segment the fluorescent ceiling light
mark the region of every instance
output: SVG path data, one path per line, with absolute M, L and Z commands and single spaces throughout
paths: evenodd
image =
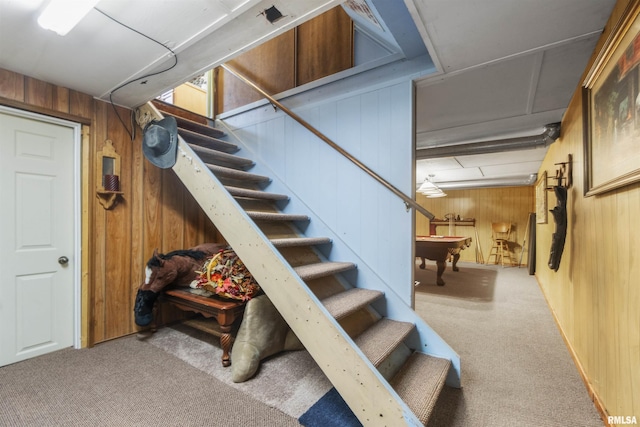
M 62 36 L 66 35 L 71 29 L 77 25 L 98 2 L 100 0 L 52 0 L 44 10 L 38 19 L 38 24 L 43 28 L 53 31 Z

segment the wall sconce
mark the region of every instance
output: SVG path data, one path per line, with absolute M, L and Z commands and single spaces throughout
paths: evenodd
M 444 197 L 448 194 L 445 193 L 430 180 L 435 176 L 433 175 L 429 175 L 418 189 L 418 192 L 423 194 L 428 198 L 433 198 Z
M 99 201 L 104 208 L 108 210 L 115 206 L 118 198 L 124 193 L 120 191 L 120 157 L 115 150 L 111 140 L 106 140 L 102 150 L 97 153 L 96 162 L 96 177 L 99 177 L 96 193 Z

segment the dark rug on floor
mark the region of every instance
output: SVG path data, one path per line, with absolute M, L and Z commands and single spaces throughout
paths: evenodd
M 470 263 L 459 263 L 459 272 L 452 271 L 449 263 L 442 277 L 446 284 L 443 286 L 437 286 L 435 282 L 436 278 L 435 266 L 427 265 L 427 269 L 421 269 L 417 267 L 415 270 L 415 281 L 420 283 L 415 288 L 416 292 L 466 300 L 482 301 L 483 302 L 493 301 L 495 290 L 497 273 L 494 267 L 487 267 Z
M 362 425 L 342 398 L 335 388 L 332 388 L 305 413 L 298 420 L 304 427 L 324 427 L 328 426 L 337 427 L 362 427 Z

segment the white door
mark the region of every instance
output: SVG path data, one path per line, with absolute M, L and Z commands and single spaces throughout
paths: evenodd
M 0 366 L 72 346 L 74 342 L 74 260 L 74 128 L 60 124 L 40 121 L 36 118 L 3 109 L 0 113 Z

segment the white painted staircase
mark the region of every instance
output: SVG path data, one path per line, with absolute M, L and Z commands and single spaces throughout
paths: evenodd
M 158 120 L 167 115 L 174 115 L 178 122 L 180 137 L 177 162 L 173 169 L 229 244 L 237 253 L 275 306 L 362 424 L 366 426 L 418 426 L 426 424 L 445 382 L 454 387 L 460 387 L 460 357 L 390 289 L 366 289 L 354 287 L 348 278 L 357 272 L 357 260 L 343 261 L 327 259 L 319 249 L 333 242 L 329 237 L 303 235 L 304 224 L 310 220 L 308 215 L 281 213 L 290 196 L 267 191 L 272 178 L 248 172 L 255 165 L 252 160 L 234 155 L 238 148 L 224 133 L 207 125 L 207 118 L 182 118 L 177 108 L 154 101 L 137 109 L 138 124 L 143 128 L 150 120 Z M 403 319 L 391 319 L 383 315 L 389 306 L 399 306 Z

